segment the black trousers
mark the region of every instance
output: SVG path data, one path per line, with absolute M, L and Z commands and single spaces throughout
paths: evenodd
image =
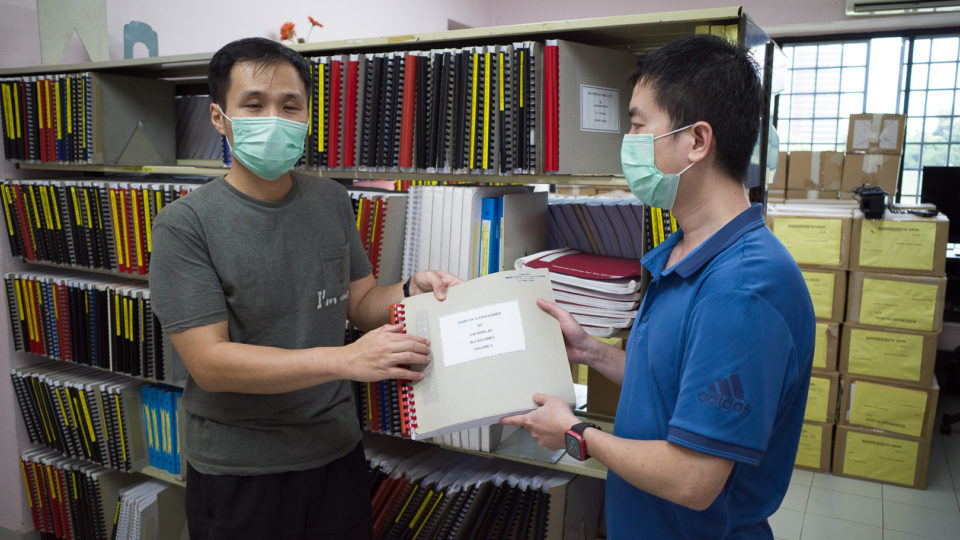
M 322 467 L 310 470 L 251 476 L 204 475 L 187 466 L 186 513 L 191 539 L 370 539 L 372 535 L 371 501 L 366 482 L 367 468 L 361 443 L 348 454 Z

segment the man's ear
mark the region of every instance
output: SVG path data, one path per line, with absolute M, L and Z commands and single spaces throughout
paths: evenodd
M 693 143 L 688 153 L 688 158 L 690 162 L 699 162 L 706 158 L 710 153 L 714 145 L 712 126 L 708 123 L 704 121 L 698 121 L 689 128 L 690 133 L 693 139 Z
M 219 134 L 223 136 L 227 136 L 226 120 L 223 114 L 215 103 L 211 103 L 210 108 L 211 122 Z

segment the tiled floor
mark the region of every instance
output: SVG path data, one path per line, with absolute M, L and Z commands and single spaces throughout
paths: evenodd
M 889 540 L 960 539 L 960 423 L 954 425 L 955 431 L 951 436 L 939 435 L 939 423 L 942 411 L 960 412 L 960 397 L 943 395 L 938 408 L 937 431 L 932 440 L 927 487 L 925 491 L 798 470 L 794 471 L 788 491 L 780 508 L 770 519 L 775 536 L 784 540 L 843 540 L 878 539 Z

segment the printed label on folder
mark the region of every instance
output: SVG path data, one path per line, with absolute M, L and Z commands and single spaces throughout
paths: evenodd
M 803 278 L 806 283 L 811 299 L 813 303 L 815 316 L 819 318 L 831 319 L 833 315 L 833 307 L 835 275 L 832 273 L 807 271 L 805 269 L 802 273 Z
M 619 89 L 607 88 L 580 84 L 580 97 L 581 131 L 619 133 L 619 119 L 621 115 L 619 103 Z
M 852 329 L 850 335 L 848 371 L 852 373 L 915 381 L 920 379 L 923 345 L 923 336 L 919 335 L 857 329 Z
M 826 369 L 827 341 L 828 326 L 827 323 L 816 323 L 815 336 L 815 346 L 812 367 Z
M 863 279 L 860 312 L 860 320 L 862 324 L 928 331 L 933 330 L 935 316 L 938 286 L 931 284 L 872 279 Z
M 851 431 L 847 432 L 844 456 L 843 473 L 883 481 L 907 485 L 914 485 L 919 446 L 919 442 L 878 436 Z
M 842 219 L 782 218 L 776 218 L 774 222 L 774 233 L 780 240 L 799 264 L 839 265 L 841 256 Z
M 859 381 L 851 385 L 851 401 L 849 413 L 850 424 L 862 425 L 916 437 L 921 437 L 927 401 L 927 393 L 923 391 Z
M 819 468 L 821 463 L 821 455 L 823 430 L 822 426 L 804 423 L 803 424 L 795 461 L 795 465 L 813 468 Z
M 519 304 L 516 300 L 482 307 L 439 317 L 438 322 L 442 342 L 443 364 L 448 367 L 496 355 L 526 350 Z
M 811 377 L 805 412 L 804 419 L 808 421 L 827 422 L 828 420 L 831 380 L 819 377 Z
M 897 268 L 916 270 L 931 270 L 933 266 L 936 231 L 936 224 L 932 222 L 903 222 L 862 219 L 859 259 L 859 264 L 864 267 Z

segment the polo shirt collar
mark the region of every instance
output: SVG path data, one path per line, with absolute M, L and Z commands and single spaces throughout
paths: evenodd
M 641 261 L 642 265 L 649 270 L 655 281 L 661 275 L 667 275 L 674 272 L 685 279 L 700 269 L 715 256 L 748 232 L 764 226 L 762 204 L 754 203 L 715 233 L 682 260 L 669 269 L 664 268 L 673 249 L 683 237 L 682 229 L 673 234 L 643 257 Z

